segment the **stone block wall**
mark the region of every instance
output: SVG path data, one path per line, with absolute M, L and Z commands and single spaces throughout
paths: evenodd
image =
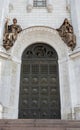
M 0 44 L 3 44 L 2 39 L 4 28 L 5 19 L 6 17 L 10 18 L 9 24 L 12 24 L 12 20 L 14 17 L 18 19 L 18 24 L 20 24 L 23 29 L 33 26 L 47 26 L 47 31 L 45 27 L 40 28 L 36 27 L 24 30 L 20 36 L 19 34 L 18 40 L 10 51 L 2 50 L 0 45 L 0 103 L 2 104 L 3 108 L 3 113 L 2 118 L 18 118 L 18 102 L 19 86 L 20 74 L 21 56 L 25 48 L 29 45 L 35 42 L 43 42 L 47 43 L 57 50 L 57 52 L 61 58 L 59 60 L 60 71 L 59 76 L 60 74 L 61 90 L 62 110 L 62 119 L 80 119 L 80 89 L 80 82 L 79 84 L 80 78 L 80 45 L 79 20 L 79 7 L 77 3 L 80 0 L 70 0 L 71 2 L 71 14 L 70 12 L 70 8 L 68 8 L 67 3 L 66 1 L 70 1 L 68 0 L 52 0 L 52 6 L 53 8 L 51 12 L 48 12 L 47 8 L 32 8 L 30 12 L 29 12 L 27 8 L 28 4 L 28 0 L 5 0 L 1 0 L 0 3 Z M 56 33 L 54 29 L 59 28 L 62 24 L 65 18 L 67 18 L 72 22 L 76 36 L 77 36 L 77 45 L 74 51 L 69 51 L 66 45 Z M 48 27 L 55 28 L 50 30 L 50 28 Z M 21 49 L 21 53 L 20 55 L 20 51 Z M 61 65 L 64 64 L 64 66 Z
M 67 18 L 70 20 L 70 14 L 68 10 L 66 8 L 67 5 L 66 0 L 55 0 L 57 1 L 52 0 L 52 8 L 53 8 L 51 12 L 49 13 L 46 6 L 46 8 L 34 8 L 34 6 L 30 12 L 28 12 L 27 5 L 28 7 L 28 3 L 27 1 L 29 0 L 17 0 L 19 1 L 14 0 L 10 0 L 9 8 L 9 12 L 8 16 L 10 19 L 11 21 L 15 16 L 18 20 L 19 24 L 21 24 L 22 28 L 26 28 L 32 26 L 49 26 L 55 28 L 59 28 L 62 23 L 66 17 Z

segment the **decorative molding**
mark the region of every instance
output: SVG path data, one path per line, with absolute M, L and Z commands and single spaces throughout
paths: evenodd
M 23 30 L 18 36 L 18 38 L 11 50 L 12 55 L 13 55 L 18 58 L 19 58 L 20 61 L 22 54 L 22 53 L 24 49 L 28 46 L 33 43 L 37 43 L 35 42 L 39 43 L 41 42 L 45 43 L 49 43 L 53 45 L 51 46 L 55 46 L 53 47 L 57 49 L 56 50 L 59 54 L 59 59 L 60 61 L 61 57 L 65 57 L 67 56 L 66 54 L 67 48 L 66 46 L 59 35 L 57 31 L 57 30 L 47 26 L 34 26 L 24 29 Z M 52 38 L 53 40 L 50 39 Z M 25 44 L 22 44 L 23 43 Z
M 28 32 L 41 31 L 50 32 L 55 34 L 56 36 L 57 32 L 56 29 L 50 27 L 44 26 L 34 26 L 27 28 L 23 29 L 21 33 L 24 33 L 25 31 Z M 54 32 L 54 30 L 55 30 L 55 31 Z
M 2 57 L 2 58 L 11 60 L 11 58 L 10 54 L 4 52 L 0 52 L 0 57 Z
M 76 46 L 76 36 L 74 34 L 73 27 L 72 26 L 66 18 L 63 23 L 59 29 L 55 29 L 45 26 L 47 27 L 41 26 L 35 26 L 24 29 L 23 29 L 22 33 L 26 30 L 28 32 L 41 31 L 49 32 L 54 33 L 55 36 L 58 32 L 60 36 L 64 42 L 65 43 L 66 43 L 68 47 L 70 47 L 72 51 L 73 51 Z M 55 30 L 57 31 L 54 31 Z
M 36 43 L 32 48 L 32 46 L 27 48 L 29 49 L 25 52 L 27 53 L 24 53 L 24 55 L 23 59 L 26 58 L 33 58 L 31 57 L 40 58 L 45 58 L 43 57 L 52 58 L 56 58 L 57 59 L 55 50 L 53 49 L 52 51 L 52 48 L 48 48 L 46 44 L 40 44 L 42 43 L 39 44 L 38 42 L 38 46 Z
M 68 52 L 70 53 L 68 54 L 70 58 L 73 58 L 80 57 L 80 48 L 76 49 L 75 48 L 74 52 L 70 51 L 72 52 Z

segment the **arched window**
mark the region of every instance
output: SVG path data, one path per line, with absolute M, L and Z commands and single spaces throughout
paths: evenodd
M 47 5 L 46 1 L 47 0 L 33 0 L 33 7 L 46 7 L 46 3 Z

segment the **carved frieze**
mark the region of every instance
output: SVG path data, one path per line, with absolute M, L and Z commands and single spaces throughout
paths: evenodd
M 69 23 L 68 19 L 65 19 L 61 27 L 58 29 L 56 30 L 60 33 L 59 34 L 64 42 L 66 43 L 68 47 L 70 47 L 73 52 L 74 47 L 75 49 L 76 43 L 76 36 L 74 34 L 73 28 L 71 24 Z
M 17 39 L 18 33 L 19 33 L 23 30 L 22 29 L 20 25 L 17 25 L 17 20 L 15 17 L 13 20 L 13 24 L 12 25 L 8 25 L 8 23 L 9 19 L 8 18 L 5 24 L 5 27 L 3 39 L 3 47 L 7 50 L 11 48 L 14 44 Z

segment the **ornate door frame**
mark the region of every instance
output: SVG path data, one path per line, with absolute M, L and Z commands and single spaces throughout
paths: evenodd
M 11 64 L 10 62 L 11 69 L 13 73 L 10 76 L 10 94 L 9 105 L 8 103 L 7 107 L 9 111 L 7 114 L 5 114 L 5 118 L 7 118 L 7 116 L 11 118 L 18 118 L 18 109 L 19 99 L 19 95 L 20 87 L 19 89 L 20 83 L 20 76 L 21 64 L 21 60 L 22 54 L 25 49 L 32 44 L 37 43 L 45 43 L 53 47 L 56 51 L 58 55 L 59 61 L 58 59 L 59 69 L 59 74 L 60 86 L 60 90 L 61 108 L 61 119 L 68 119 L 69 116 L 71 116 L 71 105 L 70 90 L 69 81 L 68 64 L 67 51 L 67 47 L 62 40 L 59 35 L 57 31 L 54 29 L 47 27 L 40 27 L 36 26 L 38 27 L 32 27 L 28 28 L 20 33 L 17 40 L 14 45 L 10 52 L 11 56 Z M 68 97 L 68 101 L 67 99 L 66 97 Z M 5 113 L 5 111 L 3 112 Z

